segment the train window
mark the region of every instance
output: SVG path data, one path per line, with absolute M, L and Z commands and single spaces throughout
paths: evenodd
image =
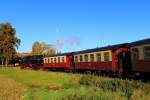
M 48 63 L 48 57 L 46 60 L 46 63 Z
M 132 59 L 134 60 L 138 60 L 139 58 L 139 52 L 138 48 L 133 48 L 132 51 Z
M 78 56 L 75 56 L 75 62 L 78 62 Z
M 50 60 L 48 57 L 48 60 L 47 58 L 49 64 Z
M 84 55 L 84 58 L 85 62 L 88 62 L 88 55 Z
M 81 54 L 80 57 L 80 62 L 83 62 L 83 58 Z
M 51 63 L 53 63 L 53 58 L 51 58 Z
M 55 58 L 53 58 L 53 63 L 55 63 Z
M 90 54 L 90 61 L 93 62 L 94 62 L 94 54 Z
M 96 61 L 99 62 L 101 61 L 101 55 L 102 54 L 98 53 L 96 55 Z
M 110 61 L 109 56 L 109 52 L 104 52 L 104 61 Z
M 145 60 L 150 59 L 150 46 L 146 46 L 145 48 L 144 46 L 144 59 L 147 59 Z
M 45 59 L 45 63 L 47 63 L 47 59 Z
M 48 60 L 49 58 L 49 63 L 51 63 L 51 59 L 49 57 Z
M 56 58 L 54 58 L 54 63 L 56 63 Z
M 60 57 L 58 57 L 58 64 L 60 61 Z
M 64 57 L 62 57 L 62 62 L 64 62 Z

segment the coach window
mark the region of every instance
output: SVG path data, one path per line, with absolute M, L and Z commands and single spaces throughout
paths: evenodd
M 47 63 L 50 63 L 48 61 L 48 57 L 46 60 Z
M 150 59 L 150 46 L 146 46 L 145 48 L 144 46 L 144 59 L 146 60 Z
M 46 63 L 50 63 L 48 61 L 49 58 L 47 58 L 46 61 Z
M 139 52 L 138 48 L 133 48 L 132 51 L 132 59 L 134 60 L 138 60 L 139 58 Z
M 46 60 L 46 59 L 43 60 L 45 64 Z
M 48 59 L 47 57 L 46 62 L 49 63 L 49 58 Z
M 96 61 L 99 62 L 101 61 L 101 55 L 102 54 L 98 53 L 96 55 Z
M 88 55 L 84 55 L 84 58 L 85 62 L 88 62 Z
M 64 62 L 64 57 L 62 57 L 62 62 Z
M 80 57 L 80 62 L 83 62 L 83 58 L 81 54 Z
M 56 58 L 54 58 L 54 63 L 56 63 Z
M 60 57 L 58 57 L 58 63 L 60 63 Z
M 109 52 L 105 52 L 104 55 L 104 61 L 110 61 L 109 56 Z
M 49 61 L 47 61 L 49 64 L 50 60 L 49 57 L 47 60 Z
M 90 61 L 93 62 L 94 62 L 94 54 L 90 54 Z
M 47 59 L 45 59 L 45 63 L 47 63 Z
M 53 63 L 55 63 L 55 58 L 53 58 Z
M 78 62 L 78 56 L 75 56 L 75 62 Z
M 53 58 L 51 58 L 51 63 L 53 63 Z
M 47 57 L 47 63 L 51 62 L 50 61 L 49 57 L 48 59 Z

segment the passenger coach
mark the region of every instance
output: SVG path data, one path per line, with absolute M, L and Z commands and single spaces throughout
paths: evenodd
M 43 60 L 44 60 L 43 68 L 46 69 L 59 69 L 57 70 L 62 69 L 69 69 L 72 65 L 72 60 L 73 56 L 72 58 L 72 53 L 65 53 L 61 54 L 57 54 L 45 56 Z
M 132 58 L 132 71 L 136 73 L 145 74 L 150 74 L 150 38 L 148 39 L 146 39 L 130 43 Z
M 89 70 L 90 71 L 108 72 L 111 72 L 127 74 L 131 73 L 131 64 L 130 47 L 129 49 L 128 44 L 124 43 L 126 44 L 121 44 L 115 45 L 104 47 L 92 49 L 85 50 L 77 52 L 74 53 L 75 69 L 81 71 Z

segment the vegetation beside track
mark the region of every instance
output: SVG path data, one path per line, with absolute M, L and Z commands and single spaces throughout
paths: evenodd
M 91 75 L 84 75 L 68 73 L 58 72 L 41 72 L 30 70 L 24 70 L 9 68 L 2 68 L 4 69 L 0 69 L 0 99 L 7 100 L 19 99 L 20 100 L 50 100 L 130 100 L 128 99 L 135 100 L 148 100 L 150 97 L 150 84 L 146 83 L 143 83 L 139 81 L 135 81 L 123 80 L 115 78 L 102 77 Z

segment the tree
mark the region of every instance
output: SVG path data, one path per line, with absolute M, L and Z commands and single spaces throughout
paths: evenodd
M 56 53 L 56 51 L 53 47 L 53 46 L 44 42 L 41 42 L 41 43 L 37 41 L 33 43 L 32 50 L 32 54 L 35 55 L 41 55 L 54 54 Z
M 33 43 L 32 50 L 32 54 L 35 55 L 41 55 L 43 51 L 43 50 L 42 46 L 40 42 L 36 41 L 37 42 Z
M 9 23 L 4 23 L 0 24 L 0 60 L 2 65 L 5 63 L 7 67 L 8 62 L 13 58 L 16 53 L 16 49 L 17 49 L 19 45 L 21 40 L 16 36 L 16 29 L 12 27 L 13 26 Z

